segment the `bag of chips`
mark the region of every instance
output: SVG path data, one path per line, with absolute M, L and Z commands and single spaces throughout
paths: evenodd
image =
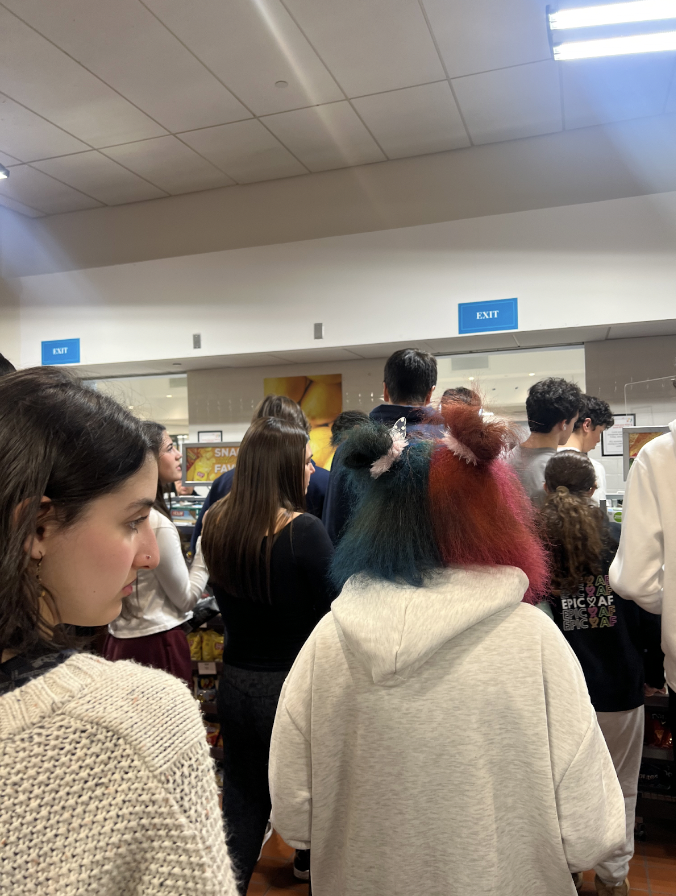
M 205 726 L 207 734 L 207 741 L 210 746 L 216 746 L 217 742 L 220 732 L 220 724 L 215 722 L 207 722 Z
M 199 702 L 204 703 L 211 703 L 215 702 L 217 693 L 216 680 L 217 679 L 209 677 L 210 678 L 199 678 L 197 682 L 196 697 Z
M 202 660 L 206 662 L 213 662 L 222 660 L 224 644 L 224 637 L 222 633 L 207 629 L 208 630 L 202 631 Z
M 196 631 L 187 634 L 187 638 L 189 645 L 191 661 L 202 661 L 202 631 Z

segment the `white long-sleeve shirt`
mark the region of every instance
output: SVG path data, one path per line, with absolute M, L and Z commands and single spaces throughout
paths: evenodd
M 416 588 L 363 577 L 352 577 L 303 647 L 283 687 L 274 724 L 269 765 L 273 826 L 291 846 L 311 849 L 313 887 L 324 896 L 369 896 L 373 894 L 452 893 L 456 896 L 522 896 L 528 894 L 575 896 L 570 872 L 592 868 L 626 839 L 624 802 L 608 750 L 598 725 L 578 660 L 554 623 L 538 610 L 521 602 L 529 581 L 519 569 L 500 567 L 488 570 L 447 569 L 425 587 Z
M 208 573 L 202 555 L 200 538 L 192 565 L 188 571 L 181 548 L 179 535 L 175 525 L 153 507 L 150 512 L 149 520 L 156 537 L 160 556 L 159 565 L 153 570 L 139 570 L 137 588 L 131 599 L 131 604 L 134 609 L 134 617 L 126 619 L 121 616 L 109 625 L 109 633 L 118 638 L 136 638 L 169 630 L 192 618 L 192 610 L 200 598 L 208 580 Z
M 662 613 L 662 648 L 665 654 L 665 674 L 670 688 L 676 691 L 676 420 L 670 424 L 670 433 L 657 437 L 642 448 L 632 466 L 627 482 L 623 506 L 622 530 L 619 548 L 609 573 L 611 587 L 624 598 L 633 600 L 650 613 Z

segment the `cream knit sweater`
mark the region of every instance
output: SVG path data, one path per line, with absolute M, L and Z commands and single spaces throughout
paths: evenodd
M 111 663 L 90 655 L 75 655 L 39 678 L 0 698 L 0 892 L 13 896 L 161 896 L 236 896 L 236 886 L 226 847 L 211 758 L 198 708 L 185 686 L 167 674 L 127 662 Z

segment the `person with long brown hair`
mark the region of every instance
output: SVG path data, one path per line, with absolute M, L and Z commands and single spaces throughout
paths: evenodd
M 561 451 L 549 460 L 545 469 L 545 502 L 539 516 L 541 534 L 551 556 L 551 605 L 555 621 L 580 661 L 594 707 L 623 791 L 626 811 L 626 841 L 616 852 L 595 867 L 597 892 L 606 896 L 624 896 L 628 891 L 627 875 L 634 848 L 633 838 L 636 800 L 644 730 L 644 688 L 653 693 L 664 686 L 663 657 L 660 647 L 660 619 L 614 593 L 609 583 L 609 568 L 617 550 L 620 526 L 609 521 L 592 499 L 596 486 L 596 473 L 590 458 L 578 451 Z M 583 880 L 580 873 L 575 880 L 578 890 Z
M 305 496 L 313 471 L 311 450 L 306 431 L 284 420 L 272 417 L 254 420 L 242 441 L 230 494 L 213 505 L 206 516 L 201 545 L 227 635 L 217 701 L 224 747 L 223 813 L 228 828 L 230 853 L 244 894 L 258 857 L 271 807 L 268 783 L 268 758 L 271 732 L 280 691 L 294 660 L 317 622 L 328 610 L 335 593 L 327 575 L 334 549 L 320 520 L 305 511 Z
M 164 498 L 164 490 L 181 476 L 181 457 L 164 425 L 146 420 L 142 425 L 158 464 L 158 477 L 154 504 L 150 512 L 150 525 L 155 534 L 160 552 L 160 562 L 154 570 L 140 571 L 134 592 L 125 598 L 120 615 L 110 624 L 104 647 L 104 656 L 111 661 L 131 659 L 148 666 L 166 671 L 181 679 L 192 689 L 192 665 L 187 637 L 183 625 L 191 619 L 193 608 L 202 596 L 209 577 L 202 559 L 201 549 L 197 551 L 190 570 L 186 566 L 177 529 L 172 520 Z

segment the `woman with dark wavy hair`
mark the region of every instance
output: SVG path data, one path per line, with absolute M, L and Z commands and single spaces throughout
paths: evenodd
M 533 525 L 531 505 L 502 455 L 513 440 L 507 424 L 481 415 L 478 395 L 472 403 L 441 403 L 445 432 L 438 438 L 408 443 L 404 421 L 391 430 L 371 422 L 354 429 L 345 443 L 344 463 L 359 484 L 360 501 L 336 552 L 332 573 L 343 590 L 300 653 L 282 690 L 272 739 L 270 769 L 274 826 L 293 847 L 311 847 L 313 890 L 317 896 L 360 896 L 373 893 L 451 893 L 457 896 L 569 895 L 575 892 L 570 875 L 611 853 L 625 837 L 623 800 L 577 661 L 555 625 L 531 603 L 547 589 L 546 560 Z
M 148 518 L 156 495 L 158 466 L 140 422 L 112 399 L 89 388 L 64 371 L 42 367 L 0 377 L 0 454 L 3 460 L 0 503 L 0 892 L 17 896 L 41 893 L 53 896 L 234 896 L 236 890 L 220 818 L 212 763 L 199 710 L 184 686 L 167 674 L 129 662 L 112 663 L 81 650 L 73 629 L 107 625 L 117 616 L 139 573 L 158 566 L 158 549 Z
M 549 460 L 545 469 L 546 500 L 539 517 L 542 534 L 551 556 L 551 603 L 555 620 L 580 662 L 601 729 L 607 744 L 624 794 L 626 810 L 626 835 L 624 843 L 609 857 L 594 866 L 596 891 L 603 896 L 625 896 L 628 892 L 627 874 L 634 849 L 635 808 L 644 734 L 644 686 L 650 694 L 664 686 L 663 655 L 660 646 L 660 619 L 614 593 L 609 582 L 608 570 L 618 548 L 620 525 L 610 522 L 592 500 L 596 485 L 596 472 L 591 460 L 578 450 L 560 452 Z M 578 889 L 582 886 L 582 874 L 577 874 L 575 883 Z

